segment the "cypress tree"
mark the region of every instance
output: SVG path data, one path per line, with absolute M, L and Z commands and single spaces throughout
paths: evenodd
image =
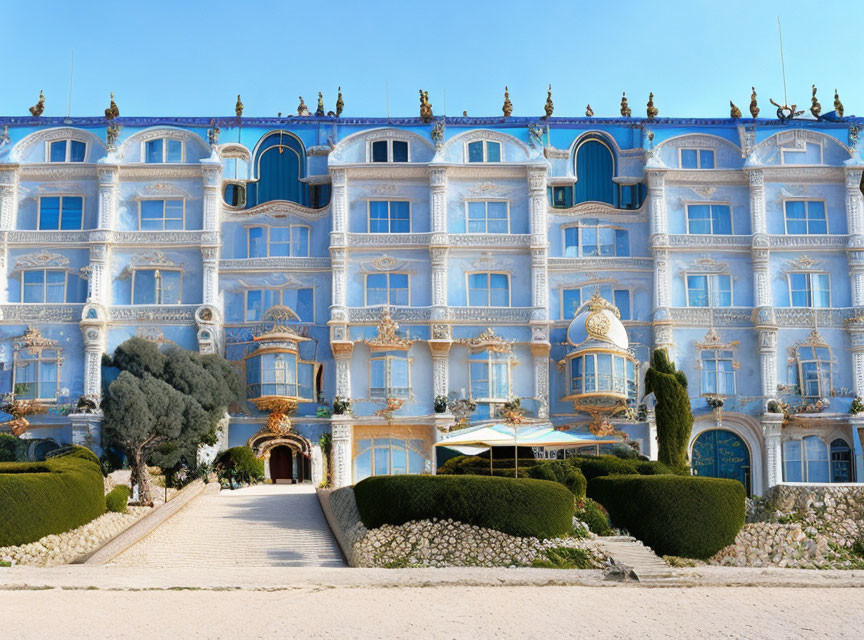
M 658 460 L 679 473 L 687 473 L 689 469 L 687 450 L 692 429 L 693 421 L 685 374 L 677 369 L 669 359 L 665 349 L 656 349 L 653 353 L 651 366 L 646 373 L 645 382 L 646 393 L 654 393 L 656 402 L 655 410 L 658 444 Z

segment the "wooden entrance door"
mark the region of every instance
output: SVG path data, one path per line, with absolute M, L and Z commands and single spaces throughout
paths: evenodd
M 291 482 L 293 474 L 293 453 L 292 449 L 286 446 L 277 446 L 272 449 L 270 453 L 270 474 L 271 480 L 275 483 L 281 480 Z

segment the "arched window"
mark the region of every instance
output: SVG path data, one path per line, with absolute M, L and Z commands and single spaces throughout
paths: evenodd
M 831 458 L 831 482 L 840 483 L 853 482 L 853 471 L 851 449 L 845 440 L 838 438 L 831 442 L 830 450 Z
M 283 200 L 294 202 L 304 205 L 308 205 L 308 188 L 300 181 L 306 174 L 306 159 L 305 150 L 299 139 L 285 132 L 269 134 L 259 145 L 254 162 L 254 169 L 257 179 L 248 183 L 247 196 L 247 206 L 252 207 L 268 201 Z
M 575 170 L 576 180 L 573 200 L 576 204 L 589 201 L 602 202 L 617 206 L 617 185 L 612 181 L 615 174 L 615 161 L 611 149 L 603 142 L 597 139 L 588 139 L 578 145 L 576 151 Z

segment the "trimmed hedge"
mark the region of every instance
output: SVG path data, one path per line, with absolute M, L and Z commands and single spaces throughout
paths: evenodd
M 449 459 L 440 466 L 437 471 L 438 475 L 462 475 L 469 474 L 490 476 L 490 462 L 488 456 L 472 456 L 460 455 Z M 510 470 L 510 477 L 513 477 L 514 458 L 502 455 L 499 459 L 493 456 L 492 467 L 494 471 L 505 470 Z M 520 471 L 538 465 L 544 461 L 533 458 L 520 458 L 518 460 L 518 467 Z M 493 476 L 498 474 L 493 472 Z
M 585 498 L 587 485 L 587 480 L 581 471 L 563 461 L 554 460 L 542 463 L 532 467 L 527 470 L 527 475 L 532 478 L 557 482 L 565 486 L 578 499 Z
M 219 454 L 214 463 L 214 467 L 220 479 L 228 481 L 232 483 L 237 482 L 253 483 L 264 477 L 265 473 L 264 461 L 257 458 L 249 446 L 238 446 L 226 450 Z
M 630 474 L 643 475 L 671 474 L 671 470 L 665 464 L 655 461 L 647 461 L 636 459 L 624 459 L 611 455 L 602 455 L 600 456 L 578 456 L 566 459 L 567 463 L 581 470 L 589 484 L 594 478 L 612 475 L 626 475 Z
M 112 512 L 122 513 L 126 511 L 129 498 L 131 494 L 131 490 L 129 486 L 125 485 L 118 485 L 111 490 L 105 497 L 106 505 L 107 509 Z
M 609 513 L 614 524 L 626 529 L 660 555 L 672 555 L 691 558 L 707 558 L 733 542 L 745 519 L 745 488 L 737 480 L 674 475 L 636 476 L 602 476 L 594 479 L 588 485 L 588 495 L 602 505 Z
M 591 532 L 600 536 L 608 536 L 612 534 L 609 516 L 603 506 L 588 497 L 578 501 L 575 508 L 574 517 L 586 524 Z
M 374 476 L 361 481 L 354 488 L 358 509 L 365 526 L 371 530 L 386 524 L 400 525 L 410 521 L 436 518 L 449 519 L 522 537 L 535 536 L 542 539 L 562 536 L 572 529 L 573 494 L 560 484 L 542 480 L 471 476 L 404 476 Z
M 61 533 L 83 525 L 104 513 L 106 507 L 103 478 L 95 455 L 83 447 L 75 447 L 63 455 L 54 457 L 42 462 L 0 463 L 0 546 L 19 545 L 35 541 L 46 535 Z

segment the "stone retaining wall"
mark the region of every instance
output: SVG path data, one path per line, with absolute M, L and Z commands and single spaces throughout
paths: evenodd
M 363 524 L 356 503 L 353 487 L 349 486 L 335 490 L 317 489 L 317 494 L 324 514 L 330 528 L 340 547 L 348 565 L 355 567 L 354 548 L 357 542 L 366 536 L 367 530 Z

